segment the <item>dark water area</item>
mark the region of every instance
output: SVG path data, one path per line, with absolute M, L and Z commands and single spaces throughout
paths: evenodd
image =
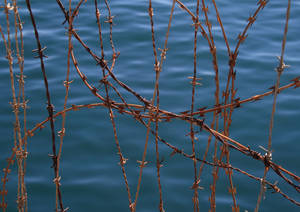
M 64 206 L 70 206 L 70 211 L 129 211 L 127 194 L 119 162 L 112 126 L 107 108 L 102 107 L 69 112 L 66 117 L 66 135 L 64 140 L 60 171 Z M 116 0 L 109 3 L 114 20 L 113 31 L 113 40 L 116 50 L 120 52 L 114 68 L 114 73 L 118 79 L 149 100 L 152 98 L 155 82 L 154 62 L 150 24 L 148 12 L 148 1 L 128 1 Z M 279 62 L 276 56 L 280 56 L 285 20 L 287 1 L 271 0 L 259 14 L 256 21 L 248 31 L 246 41 L 240 46 L 236 67 L 236 78 L 237 98 L 244 99 L 267 92 L 276 82 L 276 68 Z M 192 88 L 189 77 L 193 75 L 193 64 L 194 30 L 191 17 L 176 5 L 169 37 L 167 54 L 160 77 L 160 108 L 176 113 L 189 110 L 191 106 Z M 45 64 L 52 100 L 57 112 L 63 109 L 65 90 L 63 83 L 66 77 L 68 44 L 67 24 L 63 25 L 64 17 L 55 1 L 43 1 L 33 0 L 31 2 L 43 46 L 47 46 Z M 55 186 L 53 182 L 53 171 L 50 167 L 51 141 L 49 123 L 44 129 L 36 131 L 34 136 L 28 140 L 28 154 L 26 173 L 26 183 L 28 195 L 28 211 L 53 211 L 55 206 Z M 273 161 L 299 176 L 300 101 L 299 89 L 289 88 L 278 94 L 272 139 Z M 160 143 L 160 155 L 164 160 L 161 170 L 161 180 L 165 212 L 193 211 L 193 191 L 191 187 L 194 181 L 194 171 L 192 161 L 178 154 L 171 157 L 172 150 Z M 25 90 L 28 101 L 27 126 L 29 130 L 47 117 L 45 90 L 39 61 L 32 52 L 36 47 L 32 25 L 25 3 L 20 1 L 18 5 L 23 22 L 25 65 Z M 259 101 L 246 103 L 233 111 L 230 137 L 244 145 L 264 154 L 259 145 L 267 147 L 273 100 L 272 94 Z M 125 166 L 132 197 L 134 199 L 140 169 L 137 160 L 142 160 L 147 129 L 128 115 L 122 115 L 116 112 L 116 128 L 123 154 L 128 160 Z M 1 171 L 6 165 L 6 159 L 10 156 L 13 145 L 13 130 L 14 116 L 10 104 L 12 100 L 8 65 L 5 55 L 4 41 L 0 39 L 0 87 L 1 91 L 0 142 L 0 165 Z M 238 36 L 247 24 L 247 20 L 256 10 L 258 1 L 251 0 L 237 1 L 216 1 L 231 49 L 235 48 Z M 207 41 L 198 32 L 197 65 L 197 77 L 202 78 L 200 86 L 196 87 L 195 108 L 214 107 L 215 74 Z M 281 75 L 280 86 L 285 85 L 300 74 L 300 1 L 292 1 L 284 62 L 291 66 Z M 159 197 L 156 173 L 155 138 L 150 135 L 147 157 L 148 165 L 144 168 L 137 210 L 143 212 L 158 211 Z M 81 38 L 97 55 L 101 54 L 93 1 L 88 1 L 81 6 L 78 17 L 74 21 L 74 26 Z M 241 211 L 254 211 L 260 189 L 260 183 L 238 172 L 233 171 L 233 181 L 237 191 L 236 199 Z M 190 137 L 186 136 L 190 131 L 190 124 L 181 120 L 159 123 L 159 136 L 188 153 L 192 153 Z M 215 15 L 213 4 L 209 1 L 207 5 L 210 11 L 209 16 L 216 45 L 221 91 L 225 90 L 228 71 L 228 55 L 222 32 Z M 172 2 L 168 0 L 153 0 L 155 36 L 157 48 L 163 48 Z M 76 56 L 81 70 L 98 89 L 105 89 L 98 84 L 102 76 L 102 71 L 93 59 L 76 40 L 72 38 Z M 74 104 L 86 104 L 99 102 L 82 82 L 72 66 L 70 77 L 72 82 L 67 106 Z M 300 208 L 279 194 L 268 189 L 260 206 L 260 211 L 299 211 Z M 235 150 L 230 151 L 230 160 L 232 165 L 258 177 L 262 177 L 264 172 L 264 164 Z M 231 211 L 232 197 L 228 192 L 229 184 L 227 175 L 221 170 L 217 181 L 216 198 L 216 211 Z M 209 199 L 212 180 L 212 167 L 205 165 L 201 178 L 199 194 L 200 211 L 208 211 L 210 206 Z M 8 204 L 8 211 L 17 211 L 16 202 L 18 177 L 16 163 L 9 177 L 6 200 Z M 104 49 L 108 62 L 111 58 L 112 52 L 109 41 L 109 24 L 104 22 L 108 14 L 103 0 L 99 2 L 99 6 L 103 28 Z M 279 181 L 280 189 L 294 199 L 300 201 L 299 194 L 271 170 L 266 178 L 271 182 Z M 197 133 L 198 140 L 196 144 L 197 155 L 202 158 L 207 144 L 208 132 Z M 138 104 L 137 98 L 120 88 L 128 103 Z M 197 1 L 181 1 L 195 14 Z M 1 8 L 0 25 L 6 33 L 5 14 Z M 58 117 L 55 122 L 57 131 L 60 130 L 62 118 Z M 201 11 L 200 22 L 205 23 L 205 16 Z M 207 125 L 211 122 L 213 116 L 207 115 Z M 207 160 L 212 161 L 212 146 Z M 61 1 L 68 9 L 68 1 Z M 73 7 L 79 2 L 74 0 Z

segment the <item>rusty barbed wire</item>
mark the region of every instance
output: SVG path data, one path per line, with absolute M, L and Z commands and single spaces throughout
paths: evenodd
M 148 13 L 150 21 L 150 31 L 152 40 L 155 80 L 152 99 L 150 101 L 117 77 L 114 72 L 115 65 L 118 61 L 118 57 L 121 53 L 117 51 L 113 36 L 114 18 L 118 18 L 111 9 L 109 1 L 99 2 L 94 0 L 96 24 L 99 38 L 99 46 L 91 48 L 86 41 L 80 37 L 80 28 L 74 30 L 74 21 L 87 1 L 80 0 L 72 9 L 71 0 L 69 0 L 68 11 L 60 0 L 55 0 L 64 15 L 63 24 L 68 23 L 68 56 L 66 77 L 63 81 L 66 91 L 63 110 L 55 113 L 50 96 L 43 59 L 46 57 L 45 53 L 46 47 L 42 48 L 39 38 L 37 27 L 31 9 L 30 1 L 26 0 L 34 30 L 38 48 L 34 51 L 40 60 L 46 90 L 48 117 L 30 129 L 26 124 L 26 109 L 27 101 L 25 97 L 23 72 L 20 73 L 19 82 L 19 95 L 13 90 L 13 111 L 16 117 L 15 132 L 15 143 L 22 144 L 13 146 L 11 154 L 3 171 L 0 208 L 5 211 L 7 207 L 5 200 L 7 194 L 6 183 L 15 158 L 18 162 L 19 185 L 17 201 L 19 211 L 27 211 L 27 193 L 25 185 L 26 161 L 27 154 L 26 143 L 29 137 L 34 136 L 38 129 L 42 129 L 46 123 L 50 121 L 53 154 L 51 155 L 55 177 L 53 181 L 56 187 L 56 211 L 66 211 L 70 208 L 62 205 L 61 178 L 59 172 L 59 163 L 62 152 L 63 141 L 66 130 L 65 125 L 65 118 L 67 113 L 79 111 L 84 108 L 89 109 L 100 107 L 106 108 L 112 125 L 113 133 L 124 182 L 127 191 L 129 211 L 136 212 L 143 176 L 143 170 L 147 163 L 146 156 L 151 133 L 154 137 L 156 166 L 159 200 L 158 207 L 160 212 L 164 212 L 163 189 L 161 172 L 163 168 L 160 156 L 160 144 L 164 145 L 170 149 L 170 158 L 176 154 L 188 159 L 193 163 L 193 174 L 194 178 L 191 187 L 194 193 L 192 199 L 195 211 L 199 211 L 199 190 L 201 190 L 201 175 L 204 165 L 212 167 L 212 176 L 211 193 L 209 197 L 211 211 L 216 211 L 216 189 L 219 170 L 224 170 L 228 178 L 229 192 L 232 198 L 232 211 L 240 211 L 236 197 L 237 193 L 236 187 L 233 183 L 233 173 L 238 172 L 261 184 L 263 189 L 268 188 L 299 207 L 300 203 L 283 191 L 278 184 L 266 179 L 266 175 L 262 178 L 253 175 L 249 172 L 231 165 L 230 154 L 239 154 L 250 160 L 255 160 L 260 162 L 268 172 L 272 171 L 296 192 L 300 192 L 300 177 L 276 163 L 269 154 L 263 154 L 252 149 L 255 147 L 245 146 L 242 141 L 238 141 L 230 136 L 231 117 L 234 110 L 246 103 L 255 102 L 273 94 L 275 99 L 283 90 L 300 87 L 300 76 L 292 79 L 290 83 L 280 87 L 278 82 L 270 91 L 254 95 L 248 98 L 236 97 L 235 77 L 238 73 L 234 71 L 240 45 L 247 41 L 247 32 L 256 21 L 259 15 L 269 2 L 265 0 L 259 0 L 255 11 L 248 19 L 246 25 L 238 36 L 234 51 L 231 50 L 216 2 L 212 0 L 215 17 L 210 15 L 205 0 L 196 0 L 196 11 L 192 12 L 183 1 L 173 0 L 163 47 L 157 49 L 159 45 L 155 35 L 156 29 L 154 23 L 155 12 L 151 0 L 149 0 Z M 192 19 L 189 24 L 193 24 L 194 41 L 193 61 L 194 65 L 192 80 L 192 96 L 189 110 L 177 113 L 161 108 L 160 103 L 160 74 L 163 70 L 163 63 L 167 59 L 168 49 L 168 42 L 172 19 L 176 17 L 175 10 L 177 5 Z M 139 172 L 135 196 L 132 195 L 125 167 L 127 159 L 124 155 L 121 148 L 121 140 L 118 135 L 118 124 L 115 119 L 116 113 L 133 118 L 147 130 L 142 157 L 139 162 Z M 201 67 L 197 66 L 197 42 L 200 36 L 206 41 L 212 58 L 213 71 L 215 76 L 215 98 L 214 106 L 197 108 L 195 101 L 199 78 L 201 74 Z M 159 136 L 159 122 L 171 122 L 174 119 L 186 122 L 190 125 L 189 134 L 193 152 L 188 153 Z M 228 53 L 228 65 L 229 69 L 225 88 L 222 94 L 223 103 L 220 102 L 221 95 L 219 73 L 219 62 L 217 58 L 217 48 L 215 44 L 211 21 L 214 17 L 222 30 L 222 34 Z M 88 104 L 68 105 L 69 86 L 73 82 L 69 77 L 71 69 L 71 60 L 75 71 L 87 89 L 95 98 L 98 102 Z M 95 67 L 100 68 L 102 72 L 97 80 L 104 90 L 98 87 L 85 72 L 85 68 L 78 65 L 79 56 L 75 56 L 73 43 L 78 42 L 95 63 Z M 15 18 L 15 28 L 20 28 L 15 34 L 22 32 L 22 21 L 17 12 L 17 2 L 11 5 L 5 0 L 4 10 L 8 21 L 9 11 L 14 10 Z M 202 134 L 207 133 L 208 138 L 205 152 L 200 159 L 198 152 L 196 134 Z M 11 75 L 12 73 L 12 48 L 0 25 L 1 36 L 4 41 Z M 111 60 L 107 59 L 102 31 L 103 26 L 108 28 L 108 42 L 112 52 Z M 287 24 L 286 24 L 281 57 L 277 71 L 281 73 L 286 66 L 283 61 L 284 46 L 286 42 Z M 54 128 L 54 118 L 62 116 L 62 129 L 56 134 Z M 24 111 L 23 136 L 21 132 L 21 124 L 18 120 L 18 112 L 21 107 Z M 23 70 L 24 62 L 24 55 L 17 49 L 17 54 L 20 70 Z M 215 140 L 212 161 L 207 161 L 210 144 L 213 139 Z M 129 103 L 125 94 L 132 94 L 139 103 Z M 100 21 L 103 7 L 108 14 L 106 21 Z M 55 141 L 56 136 L 60 137 L 60 145 L 57 153 Z M 213 122 L 207 123 L 205 116 L 213 116 Z M 200 15 L 204 17 L 204 22 L 200 21 Z M 221 119 L 223 119 L 223 129 L 221 129 Z M 23 51 L 23 43 L 21 43 L 21 51 Z M 157 51 L 161 51 L 160 59 Z M 272 151 L 269 144 L 268 152 Z M 9 35 L 9 26 L 7 31 Z

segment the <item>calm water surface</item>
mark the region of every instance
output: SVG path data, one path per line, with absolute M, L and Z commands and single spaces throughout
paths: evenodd
M 129 211 L 127 195 L 121 172 L 111 125 L 106 108 L 94 108 L 68 113 L 67 118 L 67 131 L 63 148 L 61 167 L 63 203 L 74 211 Z M 148 1 L 128 1 L 117 0 L 109 2 L 114 17 L 113 37 L 116 48 L 120 53 L 114 71 L 119 79 L 148 99 L 152 98 L 155 76 L 153 68 L 154 61 L 148 13 Z M 247 40 L 240 48 L 236 67 L 237 75 L 236 80 L 237 96 L 242 99 L 265 92 L 275 83 L 276 77 L 275 69 L 278 64 L 276 57 L 280 54 L 287 1 L 272 0 L 260 14 L 253 27 L 249 30 Z M 167 57 L 160 79 L 160 107 L 173 112 L 184 111 L 190 109 L 191 95 L 191 86 L 187 77 L 192 76 L 193 66 L 193 38 L 194 34 L 191 17 L 176 6 L 169 39 Z M 55 1 L 42 1 L 34 0 L 32 5 L 40 33 L 41 42 L 47 47 L 45 64 L 54 105 L 57 111 L 62 110 L 65 92 L 63 85 L 67 64 L 67 45 L 66 28 L 61 23 L 65 20 Z M 273 136 L 273 160 L 299 175 L 300 171 L 299 161 L 300 101 L 299 89 L 292 88 L 281 93 L 278 97 Z M 53 172 L 48 155 L 51 151 L 50 131 L 48 126 L 29 140 L 28 148 L 29 152 L 26 183 L 28 191 L 29 211 L 53 211 L 55 200 L 55 188 L 52 182 Z M 164 166 L 161 170 L 161 178 L 165 210 L 170 212 L 193 211 L 192 197 L 193 167 L 192 162 L 178 155 L 170 157 L 171 150 L 160 145 L 160 155 L 165 158 Z M 258 102 L 245 104 L 233 113 L 231 132 L 231 137 L 252 148 L 261 151 L 258 146 L 266 146 L 273 98 L 269 96 Z M 19 5 L 24 24 L 25 54 L 26 96 L 29 101 L 28 124 L 30 128 L 47 117 L 46 108 L 46 101 L 39 61 L 34 59 L 31 50 L 36 48 L 32 27 L 25 5 L 21 1 Z M 137 160 L 141 160 L 145 141 L 146 129 L 130 117 L 116 114 L 117 131 L 124 156 L 129 159 L 126 168 L 130 187 L 134 196 L 139 172 Z M 1 134 L 0 167 L 5 167 L 5 159 L 10 155 L 13 139 L 13 125 L 14 117 L 9 104 L 12 100 L 9 82 L 9 73 L 2 40 L 1 39 L 0 75 L 1 103 L 0 130 Z M 257 1 L 251 0 L 238 1 L 229 0 L 217 2 L 230 45 L 233 50 L 238 35 L 243 29 L 249 16 L 255 11 Z M 300 1 L 293 1 L 286 49 L 285 60 L 291 67 L 284 72 L 281 79 L 281 84 L 287 84 L 292 79 L 300 75 L 300 29 L 297 23 L 300 19 Z M 199 36 L 198 49 L 198 76 L 202 78 L 202 86 L 197 89 L 196 107 L 213 106 L 215 86 L 213 69 L 207 41 Z M 147 153 L 149 164 L 144 170 L 140 195 L 137 210 L 143 212 L 158 211 L 159 198 L 157 185 L 155 161 L 155 145 L 151 142 Z M 83 5 L 75 22 L 75 27 L 83 40 L 99 55 L 99 45 L 92 0 Z M 241 211 L 253 211 L 255 206 L 260 187 L 258 183 L 239 173 L 234 173 L 234 183 L 237 189 L 237 199 Z M 161 137 L 189 153 L 191 150 L 190 140 L 186 135 L 189 131 L 189 125 L 180 121 L 174 121 L 170 123 L 161 123 L 159 132 Z M 221 29 L 217 23 L 212 5 L 208 3 L 218 55 L 221 89 L 225 88 L 228 69 L 227 50 L 222 37 Z M 163 48 L 171 5 L 171 0 L 153 1 L 157 47 Z M 82 83 L 73 69 L 70 77 L 74 80 L 70 91 L 69 104 L 85 104 L 97 101 Z M 93 83 L 97 84 L 101 73 L 91 58 L 74 39 L 75 52 L 82 70 Z M 281 196 L 268 191 L 261 205 L 261 211 L 299 211 L 299 207 L 295 206 Z M 224 172 L 220 172 L 216 194 L 217 211 L 231 211 L 232 200 L 228 190 L 228 180 Z M 245 170 L 259 177 L 263 176 L 263 165 L 233 150 L 231 154 L 232 165 Z M 212 168 L 207 166 L 202 174 L 201 185 L 205 189 L 199 192 L 200 211 L 208 211 Z M 17 184 L 16 167 L 14 167 L 8 183 L 8 211 L 16 211 L 15 205 Z M 106 56 L 111 55 L 108 23 L 103 25 Z M 196 144 L 201 158 L 206 146 L 207 132 L 198 135 L 200 142 Z M 282 190 L 299 201 L 299 195 L 283 182 L 280 182 Z M 136 99 L 121 89 L 128 102 L 137 103 Z M 102 19 L 107 16 L 107 12 L 101 0 L 100 9 Z M 194 13 L 196 4 L 191 1 L 183 1 Z M 269 176 L 272 183 L 280 179 L 270 172 Z M 0 18 L 1 26 L 5 28 L 5 20 L 2 12 Z M 56 127 L 58 131 L 62 120 L 58 117 Z

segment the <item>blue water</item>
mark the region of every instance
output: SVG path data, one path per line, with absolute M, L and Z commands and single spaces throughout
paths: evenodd
M 61 162 L 62 190 L 63 203 L 74 211 L 129 211 L 127 195 L 120 167 L 111 124 L 105 107 L 68 112 L 66 120 L 66 131 Z M 114 71 L 116 76 L 147 99 L 151 100 L 155 81 L 154 61 L 148 12 L 148 1 L 127 1 L 118 0 L 109 2 L 114 17 L 113 38 L 116 49 L 120 52 Z M 274 70 L 278 64 L 276 56 L 280 55 L 287 1 L 271 0 L 259 15 L 257 20 L 247 33 L 248 37 L 240 48 L 236 67 L 237 75 L 235 84 L 238 89 L 236 96 L 242 99 L 265 92 L 276 82 L 276 74 Z M 188 78 L 193 72 L 193 41 L 194 33 L 190 16 L 176 5 L 169 39 L 167 56 L 160 78 L 160 107 L 172 112 L 178 112 L 190 109 L 192 88 Z M 53 103 L 57 112 L 63 109 L 65 91 L 63 84 L 65 79 L 67 63 L 67 39 L 65 26 L 61 24 L 65 19 L 55 1 L 36 1 L 31 1 L 38 28 L 42 45 L 47 46 L 45 64 Z M 48 156 L 51 152 L 50 128 L 47 124 L 45 129 L 36 132 L 34 137 L 29 139 L 26 177 L 29 211 L 53 211 L 55 204 L 55 188 L 51 166 L 51 161 Z M 300 175 L 299 158 L 299 136 L 300 102 L 299 89 L 290 88 L 280 93 L 278 97 L 273 136 L 273 160 L 294 173 Z M 168 212 L 193 211 L 191 186 L 194 178 L 192 161 L 178 155 L 170 157 L 171 150 L 160 143 L 160 154 L 165 160 L 161 172 L 164 207 Z M 30 19 L 24 2 L 19 2 L 19 9 L 24 25 L 26 92 L 26 97 L 29 101 L 27 124 L 30 129 L 47 117 L 45 92 L 39 62 L 31 51 L 36 45 Z M 258 145 L 267 146 L 268 132 L 273 100 L 271 95 L 261 101 L 245 104 L 233 113 L 230 137 L 261 152 Z M 128 158 L 126 170 L 132 197 L 135 195 L 139 171 L 137 160 L 141 161 L 147 129 L 129 116 L 116 113 L 116 123 L 118 136 L 124 156 Z M 1 135 L 0 168 L 4 168 L 13 146 L 13 128 L 14 116 L 8 103 L 12 101 L 8 67 L 2 38 L 0 48 L 0 76 L 1 102 L 0 131 Z M 220 13 L 231 48 L 234 49 L 238 35 L 244 29 L 247 20 L 257 7 L 257 1 L 251 0 L 241 1 L 217 1 Z M 198 77 L 202 78 L 202 86 L 197 88 L 196 108 L 213 107 L 215 87 L 213 68 L 207 42 L 199 32 L 198 51 Z M 298 24 L 300 16 L 300 1 L 292 1 L 291 14 L 284 62 L 292 66 L 281 76 L 281 85 L 289 84 L 290 80 L 300 75 L 300 29 Z M 150 136 L 147 158 L 148 164 L 144 170 L 137 210 L 143 212 L 158 211 L 159 198 L 156 173 L 154 137 Z M 93 0 L 82 5 L 78 16 L 75 20 L 75 27 L 81 37 L 93 51 L 100 55 L 97 26 L 95 22 Z M 237 189 L 237 201 L 241 211 L 254 211 L 260 187 L 259 183 L 242 174 L 234 172 L 233 181 Z M 168 142 L 191 153 L 190 137 L 185 136 L 189 131 L 189 124 L 182 121 L 175 120 L 169 123 L 160 123 L 159 135 Z M 228 62 L 227 51 L 220 28 L 216 20 L 212 3 L 208 2 L 209 14 L 212 25 L 218 56 L 221 90 L 225 89 L 228 70 Z M 163 47 L 172 1 L 168 0 L 153 1 L 156 44 L 159 49 Z M 74 49 L 82 72 L 97 86 L 102 74 L 99 68 L 77 41 L 73 39 Z M 70 76 L 74 81 L 71 85 L 68 105 L 93 103 L 98 101 L 83 84 L 73 68 Z M 274 194 L 268 189 L 266 195 L 260 206 L 260 211 L 299 211 L 299 208 L 278 194 Z M 240 168 L 258 177 L 263 177 L 264 165 L 232 149 L 230 157 L 233 166 Z M 228 191 L 228 178 L 221 170 L 217 186 L 216 199 L 217 211 L 231 211 L 232 199 Z M 205 188 L 199 192 L 200 211 L 208 211 L 212 168 L 205 166 L 200 185 Z M 8 211 L 16 211 L 17 168 L 14 164 L 7 186 Z M 299 201 L 299 194 L 271 171 L 267 178 L 272 182 L 279 181 L 279 187 L 290 196 Z M 196 146 L 199 158 L 204 154 L 208 136 L 207 132 L 201 132 Z M 112 54 L 109 43 L 109 25 L 102 22 L 103 26 L 105 52 L 108 57 Z M 137 103 L 135 97 L 120 89 L 128 103 Z M 99 7 L 103 20 L 108 14 L 102 0 Z M 196 1 L 182 1 L 195 13 Z M 4 31 L 6 26 L 3 10 L 0 12 L 0 24 Z M 56 130 L 60 130 L 61 118 L 56 118 Z M 67 0 L 63 1 L 67 9 Z M 211 117 L 207 116 L 208 124 Z M 201 13 L 202 22 L 204 17 Z

